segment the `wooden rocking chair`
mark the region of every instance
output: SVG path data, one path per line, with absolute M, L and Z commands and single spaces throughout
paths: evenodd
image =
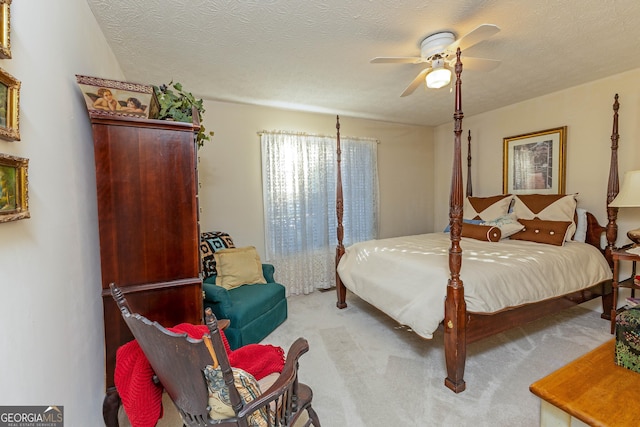
M 297 374 L 299 357 L 310 349 L 305 338 L 298 338 L 289 349 L 282 372 L 272 385 L 249 401 L 243 399 L 236 385 L 238 381 L 230 365 L 218 327 L 217 320 L 210 309 L 205 310 L 205 318 L 209 333 L 201 339 L 190 338 L 186 333 L 176 334 L 136 313 L 132 313 L 122 292 L 116 285 L 111 284 L 111 293 L 119 308 L 125 321 L 149 362 L 156 376 L 178 409 L 185 426 L 207 426 L 211 425 L 248 427 L 257 425 L 270 427 L 291 426 L 320 426 L 319 419 L 311 406 L 312 392 L 308 386 L 298 382 Z M 210 416 L 210 389 L 213 383 L 205 378 L 205 370 L 220 369 L 224 383 L 215 395 L 228 399 L 235 415 L 224 419 L 215 419 Z

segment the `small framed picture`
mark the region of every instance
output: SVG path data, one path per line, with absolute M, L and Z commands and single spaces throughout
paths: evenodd
M 11 0 L 0 0 L 0 58 L 7 59 L 11 59 L 10 40 L 10 8 Z
M 28 206 L 28 159 L 8 155 L 4 154 L 0 154 L 0 223 L 24 219 L 30 217 Z
M 0 138 L 8 140 L 20 140 L 19 127 L 19 94 L 21 83 L 15 78 L 4 70 L 0 68 Z
M 564 194 L 565 190 L 566 140 L 567 126 L 556 128 L 509 137 L 503 139 L 504 146 L 503 161 L 503 194 Z
M 137 117 L 153 119 L 158 117 L 159 105 L 153 87 L 149 85 L 118 81 L 80 75 L 76 75 L 77 82 L 82 92 L 87 108 L 92 115 L 108 115 Z

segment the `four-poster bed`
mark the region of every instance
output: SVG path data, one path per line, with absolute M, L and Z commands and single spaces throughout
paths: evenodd
M 336 283 L 338 308 L 346 308 L 346 288 L 428 339 L 438 326 L 443 327 L 447 376 L 444 384 L 456 393 L 465 390 L 464 374 L 467 344 L 594 298 L 602 297 L 604 319 L 608 317 L 612 305 L 610 255 L 617 237 L 617 209 L 607 207 L 608 223 L 606 227 L 600 226 L 593 214 L 585 213 L 582 222 L 586 226 L 585 243 L 569 242 L 575 234 L 568 232 L 570 224 L 566 221 L 560 240 L 552 245 L 537 241 L 522 241 L 507 239 L 499 241 L 464 240 L 467 293 L 461 277 L 463 258 L 461 239 L 470 236 L 463 234 L 463 203 L 461 156 L 462 110 L 461 81 L 462 63 L 458 49 L 455 71 L 454 147 L 449 216 L 450 232 L 400 238 L 405 240 L 386 239 L 353 245 L 346 249 L 343 245 L 343 200 L 341 176 L 340 127 L 337 121 L 337 216 Z M 618 192 L 617 150 L 618 144 L 618 102 L 615 96 L 610 168 L 607 192 L 607 206 Z M 540 274 L 544 270 L 568 271 L 566 266 L 572 263 L 577 266 L 569 274 L 548 277 Z M 471 197 L 470 166 L 471 158 L 468 154 L 467 198 Z M 559 195 L 558 199 L 572 200 L 575 218 L 575 195 Z M 422 247 L 422 237 L 436 241 L 435 246 Z M 384 271 L 381 262 L 403 260 Z M 606 234 L 607 246 L 601 250 L 601 235 Z M 483 298 L 483 293 L 497 295 L 496 301 Z M 539 259 L 529 262 L 539 252 L 548 254 Z M 509 269 L 511 276 L 497 277 Z M 490 258 L 489 252 L 498 253 L 497 258 Z M 435 305 L 427 306 L 426 301 L 434 301 Z M 371 277 L 386 275 L 380 280 Z M 555 227 L 557 221 L 547 221 Z M 368 258 L 372 260 L 370 264 L 364 264 Z M 449 279 L 444 291 L 444 280 Z M 412 257 L 414 261 L 403 261 Z

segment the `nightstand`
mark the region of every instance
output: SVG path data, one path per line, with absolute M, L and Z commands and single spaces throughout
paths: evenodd
M 613 263 L 613 277 L 612 281 L 613 295 L 613 299 L 611 313 L 611 332 L 613 335 L 615 328 L 615 319 L 618 312 L 617 304 L 618 292 L 618 288 L 630 288 L 633 296 L 635 296 L 635 289 L 640 289 L 640 286 L 634 284 L 634 279 L 636 275 L 636 262 L 640 260 L 640 255 L 627 252 L 627 248 L 619 248 L 621 249 L 616 249 L 611 252 Z M 632 270 L 631 277 L 621 281 L 619 281 L 619 261 L 632 261 Z
M 534 383 L 530 387 L 530 391 L 541 399 L 540 426 L 564 426 L 568 427 L 587 426 L 638 426 L 638 406 L 637 401 L 640 378 L 639 374 L 614 363 L 615 340 L 611 339 L 595 349 Z

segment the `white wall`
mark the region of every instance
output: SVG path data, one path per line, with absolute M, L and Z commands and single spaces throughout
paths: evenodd
M 254 245 L 264 255 L 264 235 L 261 172 L 260 141 L 257 132 L 264 130 L 282 130 L 330 135 L 336 135 L 336 119 L 334 115 L 306 113 L 272 108 L 218 102 L 206 101 L 203 122 L 208 130 L 215 130 L 215 135 L 199 152 L 201 227 L 203 231 L 220 230 L 229 232 L 237 245 Z M 379 139 L 378 152 L 380 191 L 380 237 L 386 237 L 418 233 L 430 231 L 433 220 L 433 208 L 431 202 L 431 190 L 434 186 L 432 129 L 428 127 L 410 126 L 344 117 L 340 117 L 341 136 L 372 137 Z M 343 160 L 343 167 L 349 167 Z
M 85 0 L 52 1 L 48 0 L 14 1 L 11 6 L 11 44 L 13 59 L 0 59 L 0 66 L 21 81 L 20 102 L 20 142 L 0 141 L 0 153 L 29 158 L 29 193 L 30 219 L 0 224 L 0 315 L 3 331 L 0 335 L 0 401 L 2 405 L 64 405 L 66 426 L 97 426 L 102 424 L 101 407 L 104 390 L 104 354 L 95 179 L 91 129 L 81 95 L 75 83 L 75 74 L 122 78 L 122 73 L 103 37 Z
M 624 171 L 640 169 L 640 126 L 638 120 L 640 116 L 640 69 L 578 86 L 475 116 L 463 118 L 464 137 L 470 128 L 472 137 L 472 172 L 474 196 L 487 196 L 502 193 L 502 168 L 503 138 L 516 135 L 567 125 L 566 168 L 566 193 L 579 193 L 578 205 L 586 208 L 596 216 L 601 224 L 605 225 L 607 220 L 606 211 L 607 182 L 609 169 L 614 95 L 619 93 L 619 167 L 621 184 Z M 435 210 L 436 228 L 444 227 L 448 222 L 448 200 L 450 184 L 453 132 L 453 124 L 447 124 L 435 129 L 436 151 L 435 155 L 436 175 L 448 178 L 436 181 L 435 191 L 436 203 L 446 208 Z M 619 209 L 619 244 L 627 244 L 626 231 L 640 226 L 640 208 Z M 463 140 L 463 172 L 466 180 L 466 136 Z M 474 89 L 463 85 L 463 94 Z

